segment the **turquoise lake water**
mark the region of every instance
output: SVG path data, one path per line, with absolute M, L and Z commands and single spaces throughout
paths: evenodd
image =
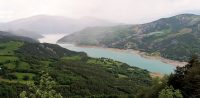
M 101 48 L 85 47 L 81 47 L 75 46 L 71 44 L 61 44 L 59 45 L 70 50 L 81 52 L 85 52 L 89 55 L 87 56 L 99 58 L 102 57 L 109 58 L 126 63 L 130 65 L 131 66 L 135 66 L 140 68 L 145 69 L 152 72 L 157 72 L 165 74 L 169 74 L 173 72 L 175 68 L 175 66 L 164 63 L 158 60 L 154 60 L 145 58 L 140 56 L 141 55 L 131 53 L 127 51 L 115 51 Z
M 135 66 L 140 68 L 145 69 L 152 72 L 157 72 L 165 74 L 169 74 L 173 72 L 175 68 L 173 65 L 170 65 L 162 62 L 158 60 L 155 60 L 144 58 L 136 54 L 131 53 L 127 51 L 128 52 L 124 51 L 125 52 L 109 50 L 101 48 L 95 48 L 81 47 L 75 46 L 71 44 L 59 44 L 63 47 L 71 50 L 78 51 L 86 52 L 90 57 L 98 57 L 96 58 L 102 57 L 109 58 L 126 63 L 130 65 L 131 66 Z M 61 38 L 67 34 L 47 34 L 42 36 L 45 36 L 38 41 L 43 42 L 51 43 L 55 44 L 57 40 Z

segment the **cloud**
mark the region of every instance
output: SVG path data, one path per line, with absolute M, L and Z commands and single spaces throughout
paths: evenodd
M 13 20 L 19 18 L 27 17 L 40 14 L 57 15 L 65 16 L 74 18 L 78 18 L 86 16 L 91 16 L 95 17 L 100 18 L 117 21 L 129 23 L 142 23 L 152 21 L 161 17 L 166 17 L 182 13 L 190 12 L 199 14 L 200 8 L 200 1 L 198 0 L 0 0 L 0 21 L 8 21 Z

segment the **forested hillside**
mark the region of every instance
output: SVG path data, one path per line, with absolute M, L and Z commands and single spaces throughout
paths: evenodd
M 57 45 L 44 43 L 39 43 L 36 41 L 27 41 L 28 38 L 13 36 L 4 35 L 1 32 L 0 39 L 0 98 L 14 98 L 19 97 L 19 94 L 23 91 L 30 92 L 26 82 L 38 84 L 40 79 L 41 73 L 43 71 L 49 74 L 55 81 L 57 85 L 53 87 L 56 91 L 60 93 L 64 98 L 73 97 L 79 98 L 88 97 L 134 97 L 140 88 L 147 87 L 152 85 L 152 80 L 150 76 L 148 71 L 134 67 L 132 67 L 124 63 L 105 58 L 94 58 L 88 57 L 85 53 L 81 52 L 76 52 L 65 49 Z
M 183 67 L 177 67 L 174 73 L 169 76 L 166 76 L 160 80 L 154 80 L 153 85 L 150 87 L 143 88 L 139 93 L 138 93 L 136 98 L 200 98 L 200 88 L 199 84 L 200 80 L 199 74 L 200 76 L 200 69 L 199 71 L 200 65 L 200 58 L 197 56 L 195 55 L 191 57 L 188 63 L 188 64 Z
M 163 57 L 175 60 L 185 61 L 189 60 L 189 57 L 194 54 L 199 54 L 200 52 L 200 45 L 199 47 L 200 41 L 200 17 L 199 15 L 187 14 L 183 14 L 175 16 L 172 17 L 159 19 L 159 20 L 144 24 L 134 25 L 125 25 L 109 27 L 99 27 L 87 28 L 83 30 L 62 38 L 62 39 L 58 40 L 58 43 L 72 43 L 82 45 L 94 45 L 106 47 L 125 49 L 134 49 L 142 51 L 147 52 L 152 55 L 160 55 Z

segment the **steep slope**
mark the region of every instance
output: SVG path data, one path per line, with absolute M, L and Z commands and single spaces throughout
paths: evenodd
M 102 58 L 92 58 L 88 57 L 85 53 L 81 52 L 76 52 L 65 49 L 57 45 L 45 43 L 32 43 L 15 39 L 4 39 L 3 36 L 0 40 L 0 93 L 0 97 L 15 98 L 19 95 L 20 91 L 27 90 L 26 82 L 35 82 L 37 83 L 41 74 L 39 73 L 42 71 L 48 72 L 53 78 L 57 82 L 58 86 L 55 87 L 56 91 L 61 93 L 64 98 L 74 97 L 78 98 L 87 97 L 116 97 L 118 96 L 123 97 L 134 96 L 140 88 L 151 85 L 151 79 L 148 71 L 140 69 L 136 67 L 132 67 L 126 64 L 116 61 L 110 59 Z
M 91 45 L 95 45 L 115 48 L 128 49 L 135 49 L 153 54 L 160 55 L 167 58 L 178 60 L 188 60 L 188 59 L 191 55 L 196 53 L 200 53 L 200 45 L 199 47 L 200 41 L 200 17 L 199 15 L 187 14 L 182 14 L 180 15 L 179 15 L 167 18 L 163 18 L 153 22 L 144 24 L 136 25 L 125 25 L 109 27 L 102 27 L 88 28 L 68 36 L 63 37 L 62 39 L 58 40 L 58 43 L 63 43 L 68 42 L 78 44 Z

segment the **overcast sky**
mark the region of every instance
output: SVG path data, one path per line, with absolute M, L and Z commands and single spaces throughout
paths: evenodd
M 90 16 L 109 20 L 113 20 L 119 22 L 132 23 L 136 24 L 137 23 L 142 23 L 151 21 L 157 19 L 161 17 L 166 17 L 182 13 L 189 13 L 200 14 L 200 0 L 0 0 L 0 22 L 4 22 L 26 17 L 43 14 L 48 15 L 53 15 L 64 16 L 74 18 L 78 18 L 86 16 Z

